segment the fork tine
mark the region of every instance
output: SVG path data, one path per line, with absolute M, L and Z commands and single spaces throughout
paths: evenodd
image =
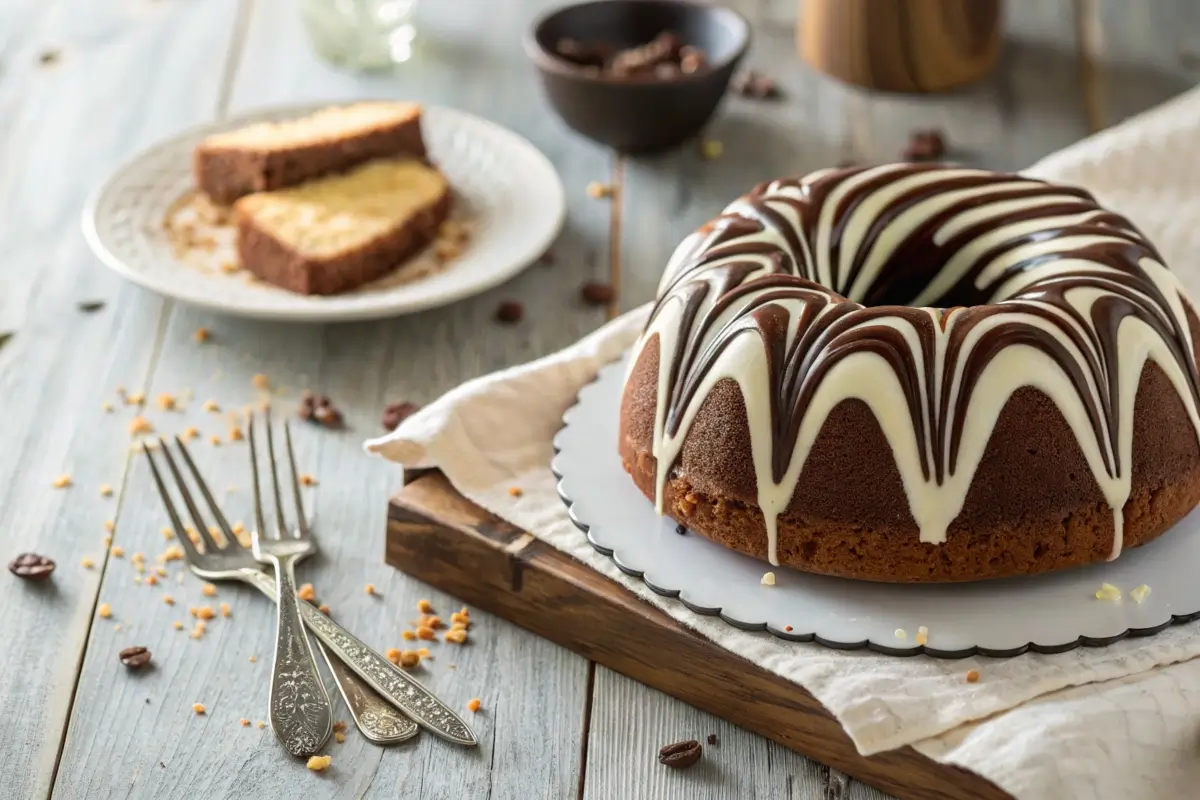
M 166 440 L 160 437 L 161 449 L 166 460 L 169 468 L 175 479 L 177 487 L 194 522 L 198 533 L 205 546 L 205 551 L 211 553 L 218 549 L 208 530 L 203 518 L 193 500 L 190 492 L 171 455 Z
M 283 426 L 285 437 L 286 447 L 292 481 L 291 480 L 293 498 L 297 516 L 296 538 L 309 538 L 309 533 L 300 490 L 299 475 L 296 464 L 289 422 L 285 420 Z
M 255 518 L 255 526 L 252 532 L 252 538 L 257 540 L 264 530 L 264 520 L 262 507 L 259 476 L 257 464 L 255 426 L 255 415 L 251 413 L 248 421 L 247 436 L 249 444 L 250 460 Z
M 276 523 L 279 539 L 287 537 L 287 528 L 283 508 L 278 476 L 278 468 L 275 455 L 269 406 L 264 412 L 268 450 L 268 456 L 271 470 L 271 474 L 277 518 Z
M 190 564 L 194 565 L 200 556 L 194 545 L 188 536 L 158 469 L 155 461 L 148 446 L 143 441 L 143 449 L 149 462 L 154 480 L 171 522 L 176 536 L 184 549 Z
M 240 546 L 227 520 L 220 509 L 189 453 L 182 438 L 176 434 L 174 438 L 192 477 L 204 498 L 220 529 L 226 541 L 226 546 Z

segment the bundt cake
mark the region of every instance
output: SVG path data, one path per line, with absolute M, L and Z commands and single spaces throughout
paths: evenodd
M 663 512 L 702 536 L 776 565 L 849 578 L 895 582 L 958 581 L 1037 573 L 1111 559 L 1160 535 L 1200 502 L 1200 419 L 1198 415 L 1197 316 L 1179 281 L 1131 221 L 1102 207 L 1084 190 L 1010 174 L 946 166 L 898 164 L 827 170 L 759 185 L 681 243 L 666 268 L 648 325 L 633 349 L 620 409 L 619 453 L 637 486 Z

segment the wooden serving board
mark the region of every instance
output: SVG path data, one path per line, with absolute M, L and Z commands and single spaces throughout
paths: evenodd
M 956 767 L 939 764 L 908 748 L 868 757 L 860 756 L 836 720 L 811 694 L 697 635 L 616 583 L 462 497 L 440 472 L 406 475 L 406 485 L 389 502 L 386 559 L 392 566 L 616 671 L 770 739 L 898 797 L 919 800 L 960 800 L 964 798 L 1010 798 L 1007 794 L 982 777 Z

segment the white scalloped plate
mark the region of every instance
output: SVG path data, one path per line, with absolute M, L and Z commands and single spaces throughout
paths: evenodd
M 553 165 L 531 143 L 505 128 L 464 112 L 440 107 L 426 107 L 422 125 L 431 160 L 442 170 L 454 188 L 456 207 L 471 227 L 471 239 L 461 255 L 439 269 L 430 253 L 420 254 L 392 275 L 349 293 L 327 297 L 298 295 L 249 278 L 246 273 L 226 274 L 219 265 L 233 260 L 231 243 L 217 235 L 212 251 L 178 255 L 163 225 L 166 217 L 194 191 L 190 163 L 194 146 L 206 135 L 260 121 L 293 118 L 321 109 L 325 104 L 261 111 L 189 130 L 146 151 L 121 168 L 97 190 L 85 208 L 82 223 L 87 242 L 103 263 L 133 282 L 164 295 L 220 313 L 267 319 L 318 322 L 372 319 L 409 313 L 449 303 L 492 288 L 517 274 L 546 251 L 560 231 L 565 215 L 564 189 Z
M 1194 511 L 1164 536 L 1143 547 L 1127 551 L 1117 561 L 1045 575 L 946 585 L 881 584 L 820 576 L 771 566 L 687 532 L 681 535 L 672 519 L 659 517 L 623 469 L 616 451 L 618 412 L 626 359 L 602 368 L 596 381 L 583 388 L 555 440 L 556 454 L 552 466 L 572 518 L 597 550 L 611 556 L 622 571 L 642 579 L 656 593 L 677 598 L 696 613 L 719 616 L 731 625 L 748 630 L 766 630 L 782 639 L 815 642 L 839 649 L 867 648 L 895 655 L 925 654 L 952 659 L 977 654 L 1007 658 L 1027 651 L 1060 652 L 1079 646 L 1103 646 L 1129 636 L 1153 635 L 1171 625 L 1200 618 L 1200 509 Z M 1097 600 L 1094 595 L 1104 581 L 1116 585 L 1127 594 L 1118 602 Z M 1128 596 L 1128 591 L 1144 583 L 1153 589 L 1140 605 Z M 928 644 L 922 647 L 913 640 L 920 625 L 928 628 Z M 774 569 L 777 585 L 761 586 L 763 572 Z

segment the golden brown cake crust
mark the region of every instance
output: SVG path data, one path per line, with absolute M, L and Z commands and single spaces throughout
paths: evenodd
M 889 446 L 871 412 L 861 401 L 846 401 L 836 407 L 817 437 L 789 507 L 779 518 L 778 563 L 809 572 L 884 582 L 949 582 L 1037 573 L 1106 560 L 1113 549 L 1113 517 L 1069 428 L 1054 404 L 1042 393 L 1026 386 L 1015 393 L 1001 414 L 963 508 L 941 545 L 921 543 Z M 664 494 L 664 511 L 693 531 L 733 549 L 767 560 L 767 537 L 757 498 L 745 406 L 736 384 L 727 380 L 717 384 L 701 406 Z M 1135 547 L 1155 539 L 1200 502 L 1200 450 L 1184 405 L 1160 367 L 1147 363 L 1136 394 L 1131 496 L 1124 510 L 1124 547 Z M 656 465 L 651 449 L 657 389 L 658 341 L 653 337 L 644 348 L 626 383 L 620 411 L 619 451 L 623 462 L 641 491 L 653 501 Z

